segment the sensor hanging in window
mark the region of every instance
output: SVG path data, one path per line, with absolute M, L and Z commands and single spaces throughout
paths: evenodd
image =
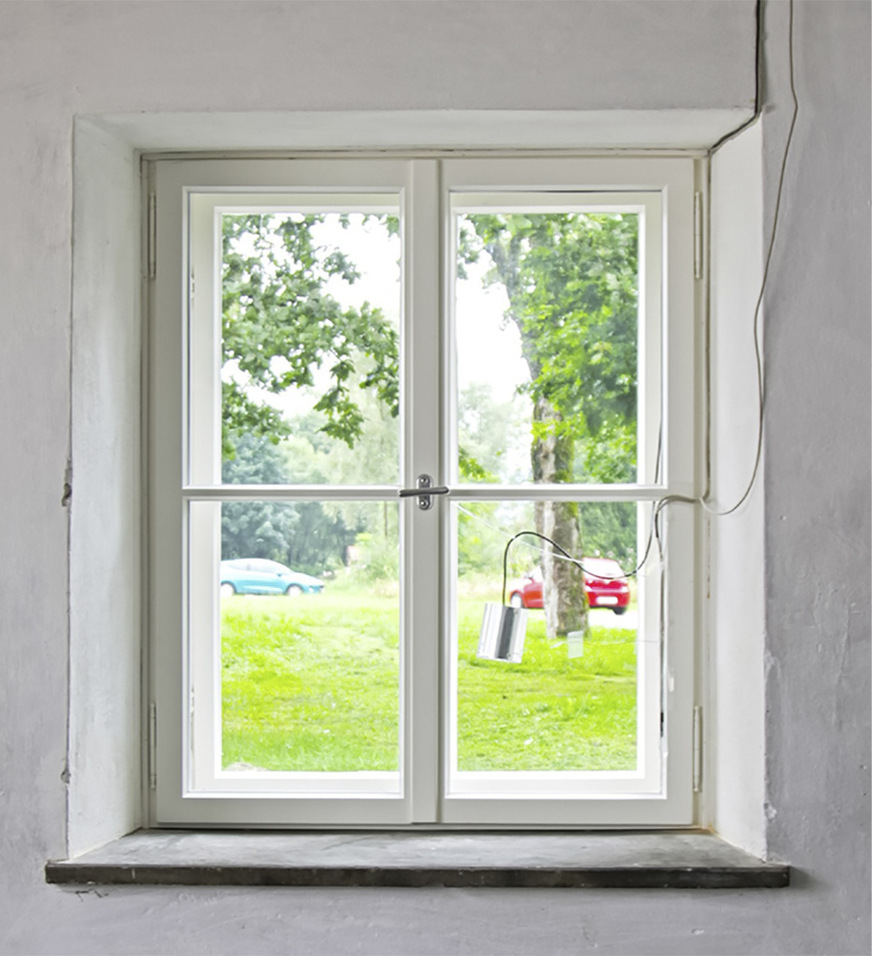
M 489 601 L 485 606 L 478 647 L 477 656 L 483 659 L 520 663 L 522 658 L 527 622 L 527 611 L 523 608 L 517 608 Z
M 583 566 L 558 544 L 546 536 L 534 531 L 523 531 L 516 534 L 509 539 L 504 550 L 502 600 L 500 604 L 488 601 L 485 605 L 477 652 L 477 657 L 481 659 L 519 663 L 522 659 L 527 623 L 527 610 L 506 605 L 507 561 L 510 546 L 517 538 L 526 535 L 531 535 L 547 542 L 580 568 Z M 570 656 L 580 656 L 581 649 L 577 641 L 571 650 Z

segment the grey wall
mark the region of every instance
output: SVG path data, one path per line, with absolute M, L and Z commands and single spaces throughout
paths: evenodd
M 72 129 L 76 114 L 170 110 L 747 108 L 753 99 L 754 7 L 746 2 L 428 3 L 83 3 L 7 3 L 0 5 L 0 207 L 5 228 L 0 234 L 0 526 L 5 556 L 0 595 L 0 946 L 5 953 L 484 952 L 539 953 L 861 953 L 869 950 L 869 353 L 870 6 L 865 2 L 801 2 L 796 9 L 796 68 L 801 110 L 766 303 L 767 433 L 765 501 L 766 611 L 766 791 L 769 851 L 799 867 L 791 890 L 769 892 L 104 889 L 74 893 L 43 884 L 42 863 L 65 852 L 68 667 L 68 522 L 61 498 L 70 440 L 71 397 Z M 764 203 L 770 226 L 790 102 L 786 87 L 787 3 L 767 4 L 766 110 L 763 117 Z
M 798 3 L 795 53 L 800 110 L 794 153 L 784 179 L 783 217 L 766 300 L 767 424 L 766 473 L 767 778 L 770 850 L 804 868 L 800 883 L 829 896 L 833 921 L 842 918 L 845 933 L 868 917 L 869 856 L 870 488 L 870 271 L 870 153 L 869 6 L 864 3 Z M 784 41 L 775 39 L 785 25 L 788 7 L 779 3 L 771 11 L 770 68 L 767 72 L 764 158 L 768 231 L 790 110 Z M 821 951 L 840 952 L 839 935 L 819 941 Z

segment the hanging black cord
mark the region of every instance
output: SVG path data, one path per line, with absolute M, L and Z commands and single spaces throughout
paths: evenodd
M 663 559 L 659 523 L 659 516 L 664 506 L 673 500 L 686 500 L 675 495 L 657 502 L 652 510 L 652 520 L 644 554 L 635 568 L 618 576 L 611 576 L 596 574 L 598 578 L 609 581 L 626 579 L 637 574 L 646 563 L 655 537 L 661 550 L 661 564 Z M 595 574 L 587 570 L 580 560 L 573 557 L 556 542 L 539 532 L 526 530 L 517 533 L 509 539 L 504 551 L 503 572 L 502 605 L 505 605 L 505 596 L 507 581 L 507 560 L 509 548 L 516 539 L 525 535 L 531 535 L 539 538 L 549 543 L 584 573 Z
M 567 551 L 554 541 L 546 536 L 535 531 L 526 530 L 517 533 L 510 538 L 504 550 L 503 569 L 502 604 L 505 605 L 507 578 L 507 560 L 509 549 L 512 543 L 518 538 L 525 535 L 530 535 L 535 536 L 549 543 L 568 559 L 583 571 L 585 571 L 581 563 L 570 555 Z

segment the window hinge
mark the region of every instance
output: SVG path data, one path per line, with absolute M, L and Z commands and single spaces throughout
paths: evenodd
M 148 278 L 153 279 L 156 275 L 156 194 L 149 194 L 148 198 L 147 219 L 147 270 Z
M 693 756 L 692 771 L 693 792 L 697 793 L 701 791 L 702 769 L 702 708 L 699 706 L 694 706 L 693 711 L 693 745 L 692 752 Z
M 156 706 L 155 702 L 150 702 L 149 707 L 148 742 L 148 764 L 149 784 L 150 790 L 155 790 L 157 783 L 156 748 L 157 727 Z
M 189 722 L 188 727 L 193 731 L 195 715 L 195 690 L 193 685 L 190 690 L 189 707 L 188 714 Z M 192 761 L 195 755 L 194 740 L 194 733 L 190 732 L 188 736 L 189 740 L 188 744 L 190 757 Z
M 703 197 L 701 192 L 694 192 L 694 278 L 699 280 L 702 276 L 703 248 Z

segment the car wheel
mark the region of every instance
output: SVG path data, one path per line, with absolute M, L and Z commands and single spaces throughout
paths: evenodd
M 223 598 L 228 598 L 236 594 L 236 590 L 233 584 L 229 582 L 223 582 L 220 586 L 220 596 Z
M 510 597 L 510 605 L 514 608 L 520 608 L 524 607 L 523 596 L 518 592 L 514 592 Z
M 627 610 L 627 607 L 615 607 L 612 609 L 615 614 L 619 616 L 625 614 Z
M 303 590 L 302 587 L 296 584 L 291 584 L 286 588 L 285 594 L 290 597 L 297 597 L 303 594 Z

